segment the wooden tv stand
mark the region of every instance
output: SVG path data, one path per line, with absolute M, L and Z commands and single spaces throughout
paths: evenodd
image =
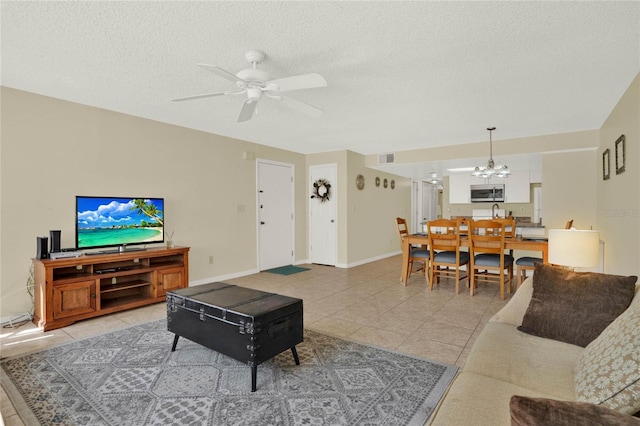
M 66 326 L 80 320 L 165 301 L 167 291 L 188 287 L 188 257 L 189 247 L 164 248 L 109 254 L 85 255 L 79 257 L 58 259 L 33 259 L 35 288 L 35 310 L 33 322 L 46 331 Z

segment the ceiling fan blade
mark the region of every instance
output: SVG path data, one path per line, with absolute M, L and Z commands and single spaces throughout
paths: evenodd
M 315 73 L 301 75 L 288 77 L 287 77 L 266 82 L 265 87 L 273 84 L 277 85 L 280 92 L 294 90 L 322 87 L 327 87 L 327 82 L 322 75 Z
M 312 117 L 319 117 L 325 112 L 321 109 L 303 102 L 297 100 L 286 96 L 280 96 L 282 102 L 287 106 L 293 109 Z
M 198 95 L 194 95 L 183 97 L 172 99 L 170 100 L 177 102 L 185 101 L 189 100 L 205 98 L 219 96 L 236 93 L 237 92 L 219 92 L 215 93 L 203 94 Z M 238 92 L 241 93 L 243 92 Z
M 243 86 L 247 84 L 246 81 L 227 71 L 219 67 L 205 64 L 199 64 L 197 65 L 215 74 L 231 81 L 235 83 L 242 83 Z
M 238 117 L 237 122 L 242 122 L 247 121 L 251 119 L 257 106 L 258 101 L 249 99 L 244 102 L 242 108 Z

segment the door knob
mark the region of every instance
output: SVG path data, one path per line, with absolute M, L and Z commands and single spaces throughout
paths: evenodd
M 263 225 L 266 223 L 263 221 L 261 221 L 260 224 Z
M 333 223 L 336 221 L 332 219 L 330 222 Z

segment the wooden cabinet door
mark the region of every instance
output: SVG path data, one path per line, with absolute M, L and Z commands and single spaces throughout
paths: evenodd
M 183 267 L 176 267 L 174 268 L 161 269 L 157 271 L 157 297 L 161 297 L 165 295 L 167 291 L 170 291 L 186 287 L 186 285 Z
M 58 319 L 96 311 L 96 284 L 95 280 L 90 280 L 86 281 L 78 282 L 67 284 L 53 285 L 53 318 Z

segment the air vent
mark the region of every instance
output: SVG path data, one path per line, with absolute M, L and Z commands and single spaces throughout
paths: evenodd
M 386 153 L 382 154 L 379 154 L 379 164 L 386 164 L 395 163 L 395 153 Z

